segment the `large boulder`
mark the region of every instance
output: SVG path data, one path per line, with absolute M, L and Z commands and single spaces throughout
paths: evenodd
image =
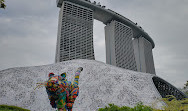
M 79 95 L 76 100 L 74 106 L 73 111 L 93 111 L 99 108 L 104 107 L 109 103 L 113 103 L 120 106 L 124 105 L 129 106 L 133 106 L 139 102 L 143 102 L 146 105 L 150 105 L 155 102 L 161 97 L 154 84 L 152 78 L 156 75 L 138 72 L 133 71 L 120 68 L 100 62 L 93 60 L 72 60 L 68 61 L 49 65 L 29 67 L 21 67 L 8 69 L 0 71 L 0 104 L 14 105 L 35 111 L 54 111 L 56 110 L 51 108 L 51 107 L 44 87 L 39 89 L 34 90 L 36 83 L 45 81 L 48 79 L 48 75 L 51 71 L 56 74 L 60 74 L 63 72 L 67 72 L 67 78 L 69 81 L 73 81 L 75 72 L 78 67 L 83 67 L 83 71 L 81 73 L 79 81 L 80 91 Z

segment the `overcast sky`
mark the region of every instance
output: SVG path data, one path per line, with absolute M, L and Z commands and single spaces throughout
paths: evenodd
M 153 39 L 156 45 L 153 51 L 156 73 L 160 77 L 161 77 L 177 87 L 181 87 L 185 84 L 188 79 L 188 51 L 187 47 L 188 41 L 188 0 L 96 0 L 107 8 L 111 9 L 128 18 L 134 22 L 137 22 Z M 6 0 L 6 4 L 7 6 L 5 10 L 0 9 L 0 70 L 15 67 L 33 66 L 40 65 L 50 64 L 54 63 L 55 59 L 55 54 L 57 34 L 58 16 L 59 10 L 56 6 L 56 0 Z M 94 20 L 94 40 L 95 56 L 96 60 L 100 61 L 105 62 L 105 48 L 104 27 L 103 23 Z

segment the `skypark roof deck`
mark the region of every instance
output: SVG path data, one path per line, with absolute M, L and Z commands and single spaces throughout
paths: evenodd
M 92 3 L 88 0 L 57 0 L 56 3 L 57 3 L 57 7 L 61 8 L 63 1 L 68 1 L 73 3 L 78 4 L 85 7 L 92 9 L 94 13 L 94 19 L 98 20 L 102 22 L 106 25 L 112 21 L 115 20 L 124 24 L 130 27 L 131 29 L 132 27 L 133 32 L 133 36 L 134 38 L 143 37 L 149 41 L 152 45 L 153 49 L 155 46 L 154 41 L 152 39 L 140 26 L 136 25 L 137 24 L 133 22 L 127 18 L 109 9 L 105 9 L 105 6 L 102 6 L 98 4 L 95 3 L 97 2 Z

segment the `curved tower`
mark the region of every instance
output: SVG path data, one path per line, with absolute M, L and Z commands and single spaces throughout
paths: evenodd
M 57 40 L 56 53 L 56 62 L 60 62 L 75 59 L 94 59 L 93 37 L 93 10 L 90 9 L 76 4 L 68 1 L 64 1 L 61 6 L 61 8 L 59 14 L 58 34 Z
M 105 28 L 105 34 L 106 52 L 106 62 L 107 64 L 111 64 L 115 66 L 123 68 L 132 70 L 137 71 L 137 69 L 134 52 L 132 40 L 133 36 L 133 32 L 131 28 L 117 21 L 112 21 L 112 22 L 106 25 Z

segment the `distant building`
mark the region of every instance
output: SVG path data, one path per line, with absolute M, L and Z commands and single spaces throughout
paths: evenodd
M 56 60 L 54 61 L 58 62 L 70 60 L 75 59 L 95 59 L 94 57 L 93 38 L 93 11 L 90 9 L 73 3 L 66 1 L 64 1 L 60 10 L 59 15 L 58 33 L 56 51 Z
M 112 22 L 106 25 L 105 28 L 105 34 L 106 52 L 106 62 L 107 64 L 111 64 L 119 67 L 132 70 L 137 71 L 137 68 L 134 53 L 133 45 L 132 40 L 133 36 L 133 32 L 131 28 L 121 23 L 116 21 L 112 21 Z

